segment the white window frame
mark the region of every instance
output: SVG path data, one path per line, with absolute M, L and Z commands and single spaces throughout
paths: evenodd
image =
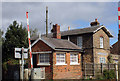
M 104 38 L 102 37 L 100 37 L 100 48 L 103 48 L 104 46 Z
M 49 60 L 50 55 L 48 54 L 39 54 L 38 63 L 37 65 L 50 65 L 50 61 L 49 63 L 50 59 Z M 44 62 L 46 61 L 46 57 L 47 59 L 48 62 Z M 41 58 L 43 62 L 39 62 L 41 61 Z M 42 57 L 40 56 L 43 55 Z M 48 56 L 46 56 L 46 55 L 47 55 Z
M 83 46 L 82 42 L 83 44 L 82 37 L 83 36 L 79 36 L 78 38 L 77 36 L 77 45 L 81 48 L 82 48 L 82 44 Z
M 60 53 L 57 53 L 59 54 L 56 54 L 56 65 L 67 65 L 66 62 L 66 54 L 62 53 L 64 54 Z
M 106 61 L 105 57 L 100 57 L 100 63 L 106 63 Z
M 78 65 L 79 63 L 78 63 L 78 54 L 70 54 L 70 65 Z M 72 60 L 76 62 L 72 62 Z M 76 60 L 76 61 L 75 60 Z

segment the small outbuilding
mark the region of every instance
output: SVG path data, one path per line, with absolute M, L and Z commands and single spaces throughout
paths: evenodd
M 42 37 L 37 39 L 37 40 L 32 43 L 32 47 L 33 63 L 33 67 L 36 68 L 45 68 L 45 79 L 78 79 L 82 78 L 82 70 L 81 55 L 82 51 L 81 48 L 76 45 L 68 40 L 65 40 L 61 39 L 61 36 L 59 30 L 60 32 L 60 26 L 56 24 L 56 25 L 53 26 L 53 31 L 52 29 L 53 34 L 53 38 Z

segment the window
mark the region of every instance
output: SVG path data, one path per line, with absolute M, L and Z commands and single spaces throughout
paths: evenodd
M 65 64 L 65 54 L 56 54 L 56 64 Z
M 78 64 L 78 54 L 70 54 L 70 64 Z
M 100 37 L 100 48 L 103 48 L 103 37 Z
M 100 57 L 100 63 L 106 63 L 105 57 Z
M 49 64 L 49 54 L 39 54 L 39 64 Z
M 82 37 L 77 37 L 77 44 L 81 49 L 82 47 Z

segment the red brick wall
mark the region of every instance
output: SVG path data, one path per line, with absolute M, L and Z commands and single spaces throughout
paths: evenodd
M 80 79 L 82 76 L 81 63 L 81 55 L 79 52 L 78 58 L 79 56 L 78 62 L 79 60 L 80 65 L 70 65 L 70 53 L 66 53 L 66 64 L 68 65 L 55 65 L 56 63 L 56 52 L 54 52 L 53 55 L 53 79 Z
M 53 25 L 53 29 L 52 30 L 53 34 L 53 38 L 61 39 L 60 26 L 61 25 L 55 24 L 57 25 Z
M 77 65 L 70 65 L 70 53 L 68 52 L 69 53 L 64 52 L 66 55 L 66 64 L 68 65 L 55 65 L 56 63 L 56 53 L 61 53 L 59 52 L 53 52 L 53 54 L 50 54 L 50 65 L 46 66 L 40 65 L 36 66 L 38 67 L 36 68 L 45 67 L 45 79 L 80 79 L 82 77 L 81 62 L 81 54 L 80 53 L 78 54 L 77 52 L 79 59 L 78 57 L 78 62 L 81 64 Z M 47 51 L 51 51 L 52 49 L 43 42 L 41 41 L 37 42 L 32 48 L 32 52 L 36 52 Z M 38 58 L 38 54 L 36 58 L 37 60 Z
M 40 41 L 38 42 L 33 46 L 32 47 L 32 52 L 36 52 L 47 51 L 51 51 L 52 50 L 48 45 L 47 46 L 44 42 Z
M 47 51 L 51 51 L 52 49 L 43 42 L 41 41 L 37 42 L 32 48 L 32 52 L 36 52 Z M 45 67 L 45 78 L 48 79 L 52 79 L 52 61 L 50 61 L 50 65 L 45 66 L 41 65 L 37 65 L 37 67 L 35 68 Z M 39 56 L 38 53 L 36 59 L 33 60 L 37 60 L 37 64 L 39 60 L 38 61 Z M 50 54 L 50 60 L 52 60 L 52 54 Z

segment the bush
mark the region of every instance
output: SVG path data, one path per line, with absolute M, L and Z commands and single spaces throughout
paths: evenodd
M 103 78 L 106 79 L 115 79 L 115 71 L 113 70 L 104 70 L 103 73 Z

